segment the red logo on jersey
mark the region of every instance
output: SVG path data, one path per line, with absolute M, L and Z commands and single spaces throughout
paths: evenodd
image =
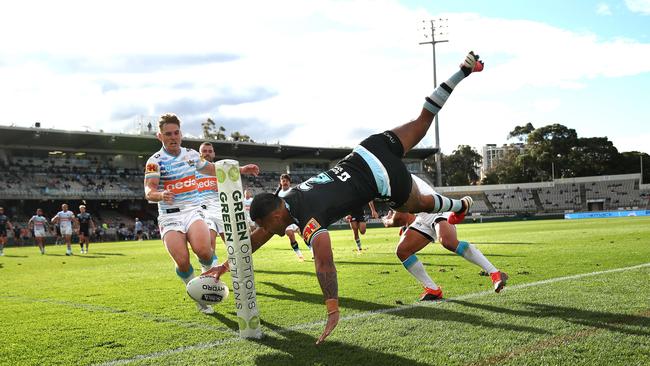
M 145 173 L 154 173 L 159 171 L 159 167 L 158 164 L 152 163 L 150 163 L 146 165 Z
M 306 243 L 310 243 L 310 240 L 313 235 L 317 230 L 321 228 L 321 226 L 316 219 L 312 218 L 307 222 L 303 230 L 303 237 Z
M 184 178 L 169 181 L 164 183 L 164 189 L 172 192 L 175 194 L 179 194 L 183 193 L 190 192 L 196 189 L 197 184 L 196 180 L 194 176 L 189 176 Z
M 217 178 L 215 177 L 204 177 L 206 178 L 201 178 L 197 180 L 197 187 L 199 192 L 208 191 L 212 190 L 213 191 L 218 191 L 218 187 Z

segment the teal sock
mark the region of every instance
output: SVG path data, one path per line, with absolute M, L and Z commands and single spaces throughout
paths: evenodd
M 184 272 L 180 271 L 177 267 L 176 269 L 176 273 L 179 278 L 186 284 L 195 276 L 193 276 L 194 270 L 191 264 L 188 270 L 189 271 Z

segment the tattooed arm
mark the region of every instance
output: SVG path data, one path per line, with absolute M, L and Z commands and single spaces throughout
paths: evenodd
M 316 273 L 318 280 L 324 296 L 327 310 L 327 323 L 323 332 L 316 343 L 320 345 L 335 328 L 339 320 L 338 297 L 338 285 L 336 269 L 334 263 L 331 245 L 331 240 L 328 231 L 322 231 L 313 238 L 311 243 L 314 250 Z

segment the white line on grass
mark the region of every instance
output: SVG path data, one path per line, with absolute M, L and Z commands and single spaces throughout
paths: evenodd
M 97 366 L 109 366 L 122 365 L 137 361 L 148 360 L 181 353 L 188 351 L 209 349 L 218 346 L 245 340 L 244 338 L 235 337 L 206 343 L 202 343 L 148 354 L 138 355 L 128 359 L 120 359 L 99 364 Z M 482 292 L 472 293 L 434 302 L 420 302 L 408 305 L 365 312 L 354 314 L 340 318 L 339 322 L 348 321 L 365 318 L 377 315 L 398 312 L 408 310 L 419 307 L 430 307 L 450 302 L 452 306 L 454 301 L 472 299 L 482 297 L 493 293 L 493 291 L 480 291 Z M 563 281 L 578 279 L 606 274 L 614 273 L 638 269 L 646 267 L 650 267 L 650 262 L 638 265 L 595 272 L 585 273 L 549 279 L 507 287 L 505 291 L 511 291 Z M 313 322 L 300 324 L 281 330 L 271 333 L 281 334 L 285 332 L 310 329 L 317 326 L 321 326 L 325 325 L 326 321 L 317 321 Z
M 188 322 L 176 319 L 164 317 L 146 312 L 134 312 L 101 305 L 78 303 L 63 300 L 49 299 L 39 299 L 17 296 L 2 296 L 1 298 L 12 301 L 35 303 L 42 303 L 60 305 L 85 310 L 91 312 L 101 312 L 117 314 L 122 314 L 130 316 L 140 317 L 158 323 L 164 323 L 176 325 L 181 327 L 195 330 L 200 329 L 211 331 L 219 331 L 234 335 L 237 335 L 238 333 L 225 326 L 218 327 L 207 324 L 195 322 Z

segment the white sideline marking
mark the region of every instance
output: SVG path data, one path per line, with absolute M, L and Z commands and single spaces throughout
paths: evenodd
M 163 317 L 154 314 L 142 312 L 134 312 L 101 305 L 78 303 L 63 300 L 49 299 L 37 299 L 18 296 L 2 296 L 1 298 L 14 301 L 23 302 L 42 303 L 59 305 L 86 310 L 90 312 L 103 312 L 117 314 L 124 314 L 128 316 L 133 316 L 140 317 L 153 322 L 172 324 L 185 328 L 192 329 L 200 329 L 212 331 L 219 331 L 235 335 L 239 334 L 226 326 L 218 327 L 196 322 L 189 322 L 176 319 Z
M 98 366 L 107 366 L 122 365 L 137 361 L 153 359 L 181 353 L 188 351 L 209 349 L 218 346 L 245 340 L 246 339 L 236 337 L 216 341 L 186 346 L 148 354 L 138 355 L 128 359 L 120 359 L 98 364 Z M 472 293 L 438 301 L 422 303 L 419 302 L 414 304 L 359 313 L 339 318 L 339 322 L 348 321 L 365 318 L 377 315 L 398 312 L 412 309 L 418 307 L 430 307 L 449 302 L 453 305 L 453 301 L 458 300 L 464 300 L 478 298 L 495 292 L 492 291 L 480 291 L 482 292 Z M 511 291 L 558 282 L 632 270 L 638 269 L 646 267 L 650 267 L 650 263 L 595 272 L 586 273 L 554 278 L 528 283 L 506 287 L 504 291 Z M 279 331 L 271 331 L 272 333 L 279 334 L 289 331 L 303 330 L 318 326 L 326 325 L 326 321 L 315 321 L 317 322 L 306 323 L 295 325 Z M 270 329 L 264 329 L 268 332 Z

